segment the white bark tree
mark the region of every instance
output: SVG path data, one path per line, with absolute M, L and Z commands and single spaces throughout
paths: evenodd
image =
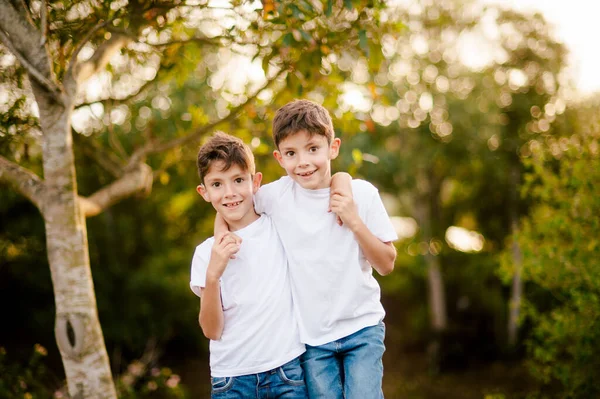
M 367 28 L 373 41 L 385 31 L 373 17 L 373 10 L 355 1 L 352 7 L 327 1 L 306 3 L 303 9 L 289 1 L 264 1 L 264 10 L 254 7 L 249 10 L 245 2 L 233 1 L 221 12 L 236 22 L 233 27 L 215 20 L 214 8 L 202 1 L 192 5 L 179 1 L 79 2 L 54 4 L 20 0 L 0 0 L 0 42 L 26 73 L 31 89 L 30 98 L 37 104 L 43 163 L 43 177 L 19 165 L 16 159 L 0 155 L 0 184 L 7 185 L 34 203 L 45 220 L 48 261 L 50 265 L 56 306 L 55 333 L 67 379 L 69 395 L 74 398 L 113 398 L 117 396 L 98 316 L 88 250 L 86 218 L 96 215 L 121 200 L 140 192 L 149 192 L 153 182 L 153 169 L 145 162 L 148 156 L 168 151 L 199 140 L 204 134 L 239 115 L 268 88 L 274 93 L 284 90 L 288 72 L 293 69 L 295 79 L 311 87 L 305 72 L 315 72 L 324 66 L 311 64 L 311 55 L 324 64 L 326 55 L 351 49 L 364 49 Z M 168 140 L 154 136 L 132 151 L 120 165 L 104 154 L 94 156 L 116 177 L 113 182 L 87 197 L 78 195 L 71 119 L 74 108 L 81 106 L 81 90 L 86 81 L 107 68 L 112 56 L 123 50 L 144 54 L 139 45 L 152 49 L 155 56 L 167 57 L 165 49 L 190 43 L 230 50 L 251 49 L 249 56 L 262 59 L 266 76 L 262 86 L 231 101 L 227 112 L 192 131 Z M 198 26 L 188 29 L 170 29 L 176 22 L 189 21 L 188 16 L 210 23 L 221 35 L 208 37 Z M 106 98 L 107 101 L 124 103 L 153 83 L 151 78 L 123 99 Z M 88 58 L 79 55 L 84 48 L 93 52 Z M 312 85 L 319 80 L 313 77 Z M 331 61 L 326 66 L 331 71 Z

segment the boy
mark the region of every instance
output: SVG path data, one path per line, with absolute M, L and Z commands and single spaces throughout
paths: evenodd
M 197 188 L 198 193 L 209 202 L 228 224 L 231 231 L 208 239 L 197 247 L 193 257 L 190 284 L 192 291 L 201 298 L 199 320 L 203 332 L 210 340 L 211 398 L 275 398 L 298 399 L 308 397 L 299 358 L 306 349 L 299 339 L 297 323 L 294 317 L 286 256 L 277 233 L 269 216 L 256 214 L 253 204 L 253 196 L 259 188 L 262 175 L 255 172 L 254 160 L 250 149 L 240 139 L 218 132 L 199 149 L 197 164 L 201 183 Z
M 357 399 L 382 398 L 383 354 L 385 329 L 382 321 L 385 313 L 380 301 L 380 287 L 372 275 L 372 267 L 384 276 L 393 270 L 396 252 L 392 243 L 397 236 L 375 187 L 364 180 L 352 180 L 351 194 L 329 189 L 332 177 L 330 163 L 338 154 L 341 141 L 335 137 L 332 122 L 327 110 L 315 103 L 305 100 L 296 100 L 278 109 L 273 122 L 274 156 L 287 173 L 285 177 L 262 187 L 255 196 L 255 210 L 270 216 L 275 224 L 288 257 L 295 311 L 298 321 L 301 341 L 306 344 L 306 350 L 301 359 L 310 398 L 344 399 Z M 336 224 L 336 215 L 342 219 L 343 227 Z

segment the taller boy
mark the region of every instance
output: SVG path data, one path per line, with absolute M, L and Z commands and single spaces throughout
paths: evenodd
M 382 385 L 385 326 L 382 321 L 385 313 L 380 301 L 380 288 L 372 273 L 372 267 L 382 275 L 389 274 L 393 270 L 396 253 L 392 243 L 397 237 L 376 188 L 365 180 L 352 180 L 352 193 L 340 192 L 330 193 L 331 173 L 330 161 L 337 157 L 341 143 L 334 135 L 333 125 L 328 111 L 318 104 L 305 100 L 296 100 L 279 109 L 273 122 L 273 136 L 276 148 L 274 156 L 289 175 L 261 188 L 255 197 L 256 212 L 269 214 L 276 226 L 288 257 L 295 311 L 298 321 L 301 341 L 306 344 L 307 350 L 302 359 L 310 398 L 378 399 L 383 397 Z M 343 220 L 343 227 L 336 224 L 336 214 Z

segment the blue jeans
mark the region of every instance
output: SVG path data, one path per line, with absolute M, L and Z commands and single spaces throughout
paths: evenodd
M 383 369 L 382 357 L 385 350 L 384 342 L 385 326 L 381 321 L 378 325 L 367 327 L 355 333 L 341 339 L 315 347 L 306 345 L 306 352 L 300 356 L 310 399 L 383 399 L 382 387 Z
M 299 357 L 281 366 L 269 371 L 254 374 L 232 377 L 211 377 L 211 388 L 211 399 L 304 399 L 308 398 L 306 388 L 303 371 L 301 367 Z

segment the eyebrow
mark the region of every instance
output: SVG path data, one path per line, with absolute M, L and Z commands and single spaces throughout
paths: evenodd
M 320 145 L 320 144 L 318 141 L 311 139 L 303 146 L 304 148 L 308 147 Z M 280 149 L 280 151 L 285 151 L 283 152 L 291 151 L 295 151 L 296 149 L 296 147 L 290 146 L 281 146 Z
M 217 181 L 228 180 L 221 177 L 214 177 L 210 178 L 205 178 L 205 181 L 208 182 L 215 182 Z M 232 176 L 231 175 L 231 179 L 243 178 L 247 177 L 247 174 L 245 173 L 240 173 Z

